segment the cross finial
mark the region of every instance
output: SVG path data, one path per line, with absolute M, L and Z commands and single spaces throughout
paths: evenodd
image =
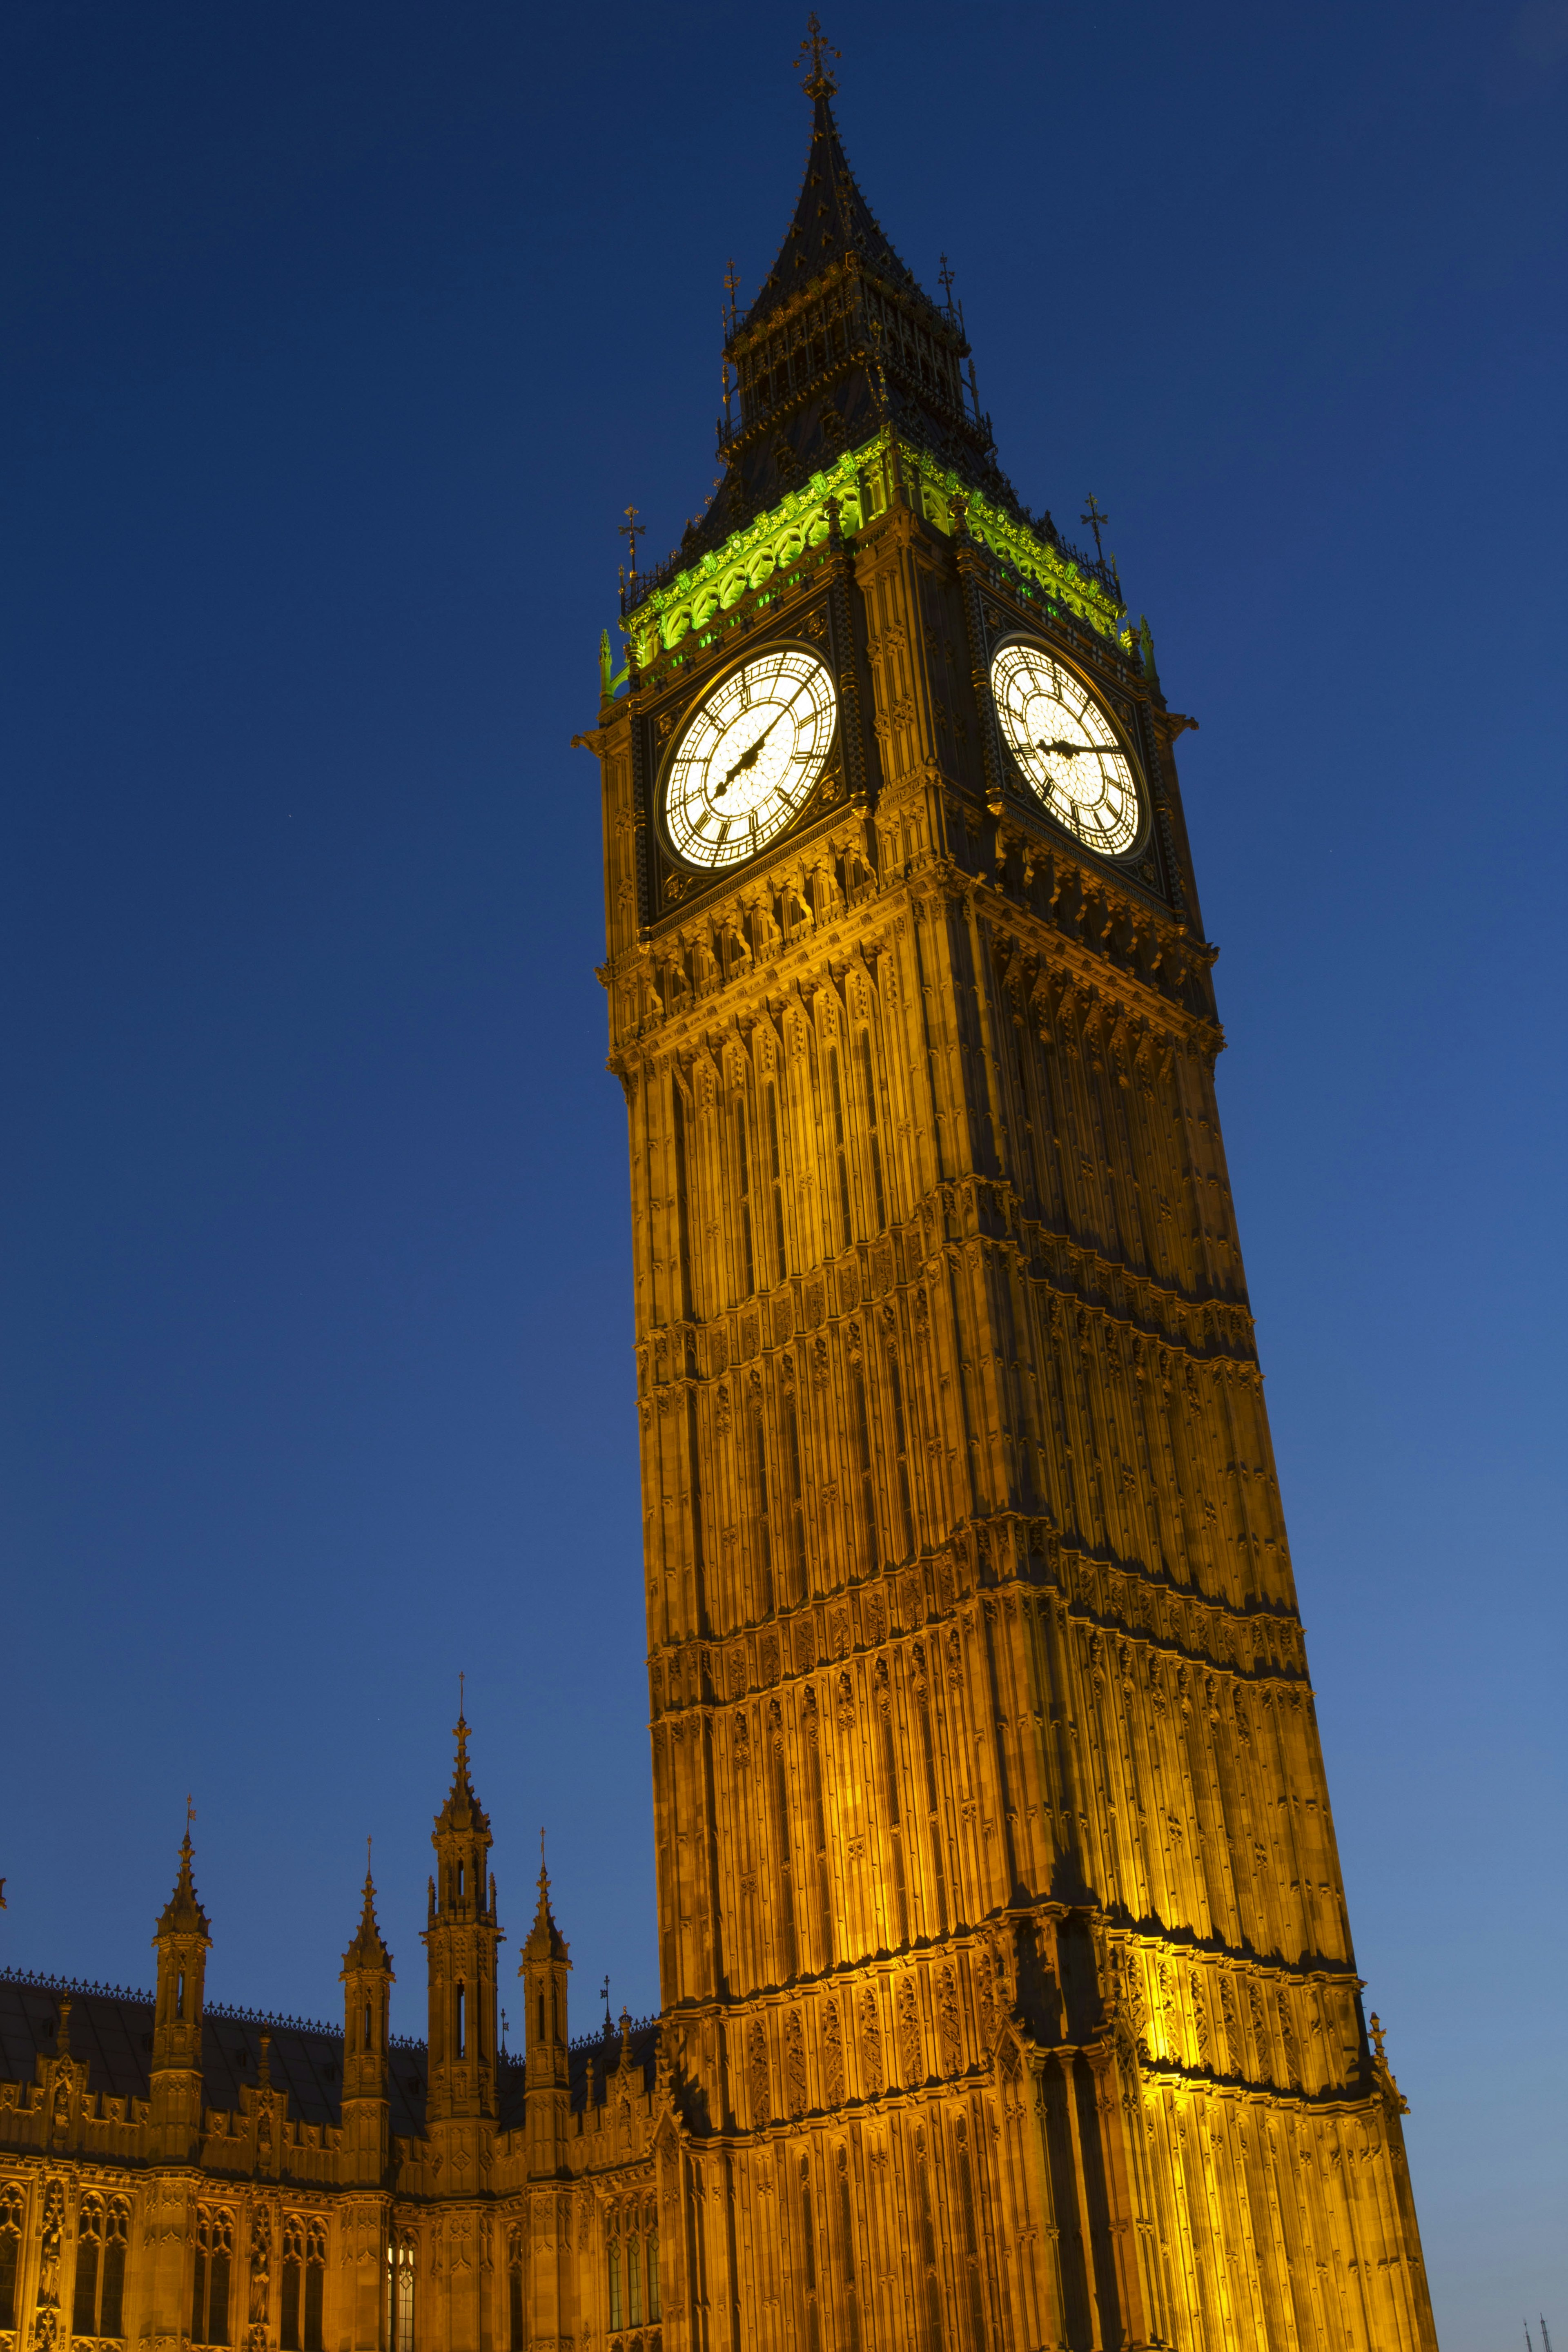
M 624 509 L 628 520 L 618 528 L 619 535 L 628 538 L 629 560 L 627 573 L 630 583 L 635 583 L 637 577 L 637 541 L 639 537 L 646 534 L 646 528 L 637 520 L 638 510 L 632 505 Z
M 954 275 L 946 254 L 940 255 L 939 281 L 943 289 L 946 309 L 951 315 L 952 310 L 952 290 L 954 280 Z
M 805 76 L 803 85 L 805 94 L 815 99 L 830 97 L 836 92 L 837 85 L 830 72 L 824 69 L 823 60 L 825 56 L 840 58 L 841 53 L 826 42 L 816 14 L 814 10 L 809 16 L 806 40 L 803 43 L 796 60 L 797 68 L 806 63 L 809 51 L 810 72 Z
M 1081 516 L 1080 520 L 1090 527 L 1093 532 L 1097 551 L 1097 560 L 1104 562 L 1100 535 L 1102 526 L 1108 525 L 1110 518 L 1098 508 L 1095 497 L 1091 490 L 1088 495 L 1087 511 Z
M 605 2001 L 605 2031 L 607 2036 L 612 2029 L 612 2016 L 609 1995 L 610 1978 L 606 1972 L 602 1984 L 602 1996 Z

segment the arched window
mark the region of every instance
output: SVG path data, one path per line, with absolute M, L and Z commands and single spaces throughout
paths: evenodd
M 304 2252 L 304 2222 L 300 2217 L 288 2216 L 283 2223 L 280 2323 L 279 2339 L 280 2352 L 301 2352 L 301 2316 Z
M 415 2352 L 415 2242 L 413 2232 L 405 2228 L 395 2230 L 388 2243 L 387 2261 L 388 2327 L 387 2337 L 389 2352 Z
M 467 2056 L 466 2037 L 466 1989 L 459 1982 L 456 1994 L 456 2053 L 458 2058 Z
M 640 2325 L 643 2317 L 642 2299 L 641 2242 L 635 2234 L 627 2239 L 626 2252 L 627 2324 L 635 2327 Z
M 281 2352 L 323 2352 L 323 2315 L 326 2245 L 324 2224 L 298 2216 L 285 2216 L 283 2231 L 283 2262 L 279 2344 Z
M 79 2209 L 72 2323 L 73 2335 L 93 2336 L 99 2333 L 97 2323 L 104 2216 L 101 2198 L 92 2195 L 84 2198 Z
M 195 2345 L 225 2347 L 231 2341 L 229 2323 L 230 2281 L 233 2248 L 233 2218 L 227 2209 L 198 2207 L 194 2264 L 191 2337 Z
M 130 2207 L 122 2198 L 105 2199 L 93 2195 L 84 2199 L 79 2217 L 72 2327 L 75 2335 L 114 2339 L 123 2335 L 123 2298 Z
M 621 2261 L 619 2242 L 612 2239 L 609 2244 L 607 2260 L 608 2274 L 609 2326 L 613 2330 L 617 2329 L 623 2325 Z
M 647 2241 L 646 2265 L 646 2286 L 647 2317 L 651 2324 L 661 2320 L 661 2304 L 658 2255 L 658 2239 L 657 2228 L 649 2231 Z
M 14 2331 L 17 2325 L 16 2308 L 23 2207 L 19 2192 L 7 2189 L 0 2191 L 0 2330 Z

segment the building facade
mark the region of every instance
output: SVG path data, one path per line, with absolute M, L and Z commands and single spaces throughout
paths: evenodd
M 523 2052 L 508 2053 L 499 2030 L 498 1921 L 489 1822 L 473 1790 L 461 1722 L 453 1786 L 434 1826 L 426 1947 L 428 2030 L 423 2042 L 390 2035 L 391 1958 L 380 1936 L 368 1874 L 358 1930 L 343 1957 L 342 2027 L 259 2016 L 205 2000 L 209 1926 L 195 1888 L 188 1835 L 174 1892 L 156 1927 L 156 1988 L 150 1993 L 0 1976 L 0 2352 L 107 2352 L 210 2346 L 255 2352 L 512 2352 L 576 2342 L 650 2352 L 660 2344 L 660 2259 L 652 2152 L 657 2119 L 668 2106 L 650 2022 L 570 2041 L 567 1995 L 570 1962 L 542 1868 L 536 1916 L 519 1958 Z
M 594 751 L 602 772 L 610 1052 L 628 1112 L 661 1986 L 659 2020 L 594 2045 L 567 2040 L 568 1959 L 544 1884 L 523 1956 L 524 2057 L 498 2051 L 496 1902 L 465 1747 L 434 1836 L 426 2044 L 388 2042 L 390 1969 L 370 1897 L 344 1962 L 342 2033 L 202 2011 L 206 1932 L 185 1855 L 159 1932 L 155 2000 L 16 1983 L 0 2105 L 0 2352 L 222 2344 L 276 2352 L 1120 2352 L 1120 2347 L 1410 2352 L 1436 2345 L 1393 2077 L 1363 2019 L 1215 1098 L 1219 1023 L 1172 748 L 1182 731 L 1114 572 L 1024 509 L 999 467 L 958 308 L 926 297 L 871 216 L 841 150 L 818 42 L 807 81 L 814 131 L 798 205 L 774 269 L 727 336 L 722 485 L 667 563 L 628 580 L 622 669 L 604 642 Z

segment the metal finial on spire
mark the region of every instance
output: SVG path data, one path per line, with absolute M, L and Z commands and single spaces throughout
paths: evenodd
M 831 97 L 837 91 L 837 84 L 830 72 L 824 69 L 823 59 L 826 55 L 841 60 L 841 52 L 828 44 L 824 35 L 816 14 L 814 10 L 808 17 L 807 37 L 802 45 L 796 59 L 797 68 L 806 64 L 809 51 L 810 70 L 804 79 L 803 86 L 805 94 L 813 99 Z
M 952 291 L 954 281 L 954 274 L 944 251 L 939 257 L 938 281 L 943 289 L 945 309 L 950 318 L 954 314 Z
M 639 537 L 646 534 L 646 528 L 637 520 L 638 510 L 632 505 L 624 509 L 628 520 L 618 528 L 619 534 L 628 539 L 629 562 L 626 577 L 629 585 L 635 585 L 637 575 L 637 541 Z
M 1098 508 L 1095 497 L 1091 490 L 1088 495 L 1087 509 L 1079 520 L 1091 528 L 1095 541 L 1098 560 L 1103 563 L 1104 558 L 1101 544 L 1101 527 L 1109 524 L 1110 518 Z

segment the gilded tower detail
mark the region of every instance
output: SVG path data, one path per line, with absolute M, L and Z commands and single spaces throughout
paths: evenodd
M 773 275 L 729 335 L 723 487 L 674 557 L 627 588 L 627 657 L 588 740 L 603 764 L 610 1039 L 629 1121 L 665 2063 L 676 2122 L 659 2160 L 665 2334 L 694 2347 L 1431 2345 L 1434 2339 L 1394 2084 L 1364 2027 L 1215 1098 L 1219 1029 L 1172 749 L 1180 730 L 1114 576 L 1023 509 L 997 465 L 956 308 L 924 297 L 867 209 L 840 147 L 819 51 L 808 83 L 816 125 L 799 205 Z

